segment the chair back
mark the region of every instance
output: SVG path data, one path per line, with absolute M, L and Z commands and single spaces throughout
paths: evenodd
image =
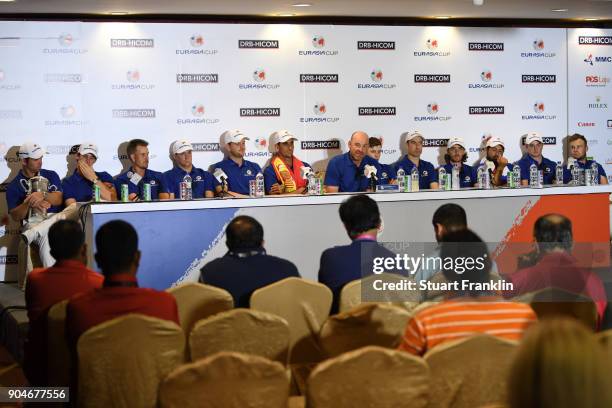
M 47 374 L 48 386 L 52 386 L 57 387 L 70 385 L 71 356 L 69 348 L 66 340 L 65 331 L 66 309 L 68 300 L 64 300 L 55 304 L 48 310 L 47 319 Z
M 604 348 L 609 358 L 610 364 L 612 364 L 612 329 L 608 329 L 608 330 L 601 332 L 596 335 L 599 342 Z
M 393 304 L 411 310 L 417 306 L 420 299 L 420 292 L 416 290 L 412 291 L 393 291 L 389 290 L 379 291 L 374 290 L 373 286 L 375 281 L 381 281 L 385 283 L 398 283 L 406 279 L 400 275 L 389 273 L 383 273 L 381 274 L 372 275 L 348 283 L 343 287 L 340 293 L 339 306 L 339 311 L 342 312 L 350 310 L 362 304 L 373 303 L 380 303 Z

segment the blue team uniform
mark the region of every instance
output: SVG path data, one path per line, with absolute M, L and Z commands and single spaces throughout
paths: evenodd
M 391 180 L 395 180 L 396 178 L 396 172 L 392 165 L 384 164 L 380 164 L 381 168 L 381 170 L 379 174 L 378 172 L 378 176 L 380 180 L 380 184 L 389 184 Z
M 160 192 L 169 193 L 173 193 L 175 199 L 180 199 L 180 183 L 184 181 L 185 178 L 188 174 L 191 178 L 192 186 L 192 198 L 204 198 L 206 190 L 214 193 L 214 189 L 217 183 L 213 176 L 208 172 L 192 165 L 192 170 L 188 173 L 177 165 L 170 170 L 165 172 L 162 177 L 163 187 Z
M 556 163 L 542 156 L 542 161 L 539 165 L 530 155 L 526 155 L 515 164 L 520 167 L 521 173 L 521 180 L 525 180 L 529 181 L 530 165 L 535 164 L 538 168 L 538 170 L 543 170 L 543 184 L 548 185 L 553 184 L 555 177 L 556 167 Z
M 477 173 L 476 168 L 462 163 L 459 174 L 460 184 L 461 188 L 473 187 L 477 182 Z M 442 166 L 449 175 L 451 175 L 453 166 L 451 163 L 445 164 L 447 165 Z
M 597 164 L 599 176 L 603 176 L 607 178 L 605 171 L 600 164 L 593 160 L 586 160 L 584 164 L 579 161 L 575 161 L 575 165 L 582 169 L 590 169 L 592 164 L 595 163 Z M 571 174 L 571 170 L 564 166 L 563 171 L 563 181 L 565 185 L 570 182 L 572 178 Z M 597 180 L 598 184 L 600 180 Z
M 256 163 L 245 160 L 244 159 L 241 167 L 236 162 L 229 158 L 227 158 L 212 166 L 213 169 L 219 168 L 223 170 L 227 176 L 228 190 L 237 193 L 245 195 L 249 195 L 249 184 L 250 180 L 254 180 L 257 174 L 261 172 L 261 167 Z
M 419 163 L 417 168 L 419 173 L 419 189 L 430 189 L 430 184 L 434 182 L 438 182 L 438 177 L 434 167 L 432 163 L 425 161 L 421 159 Z M 404 170 L 406 175 L 410 175 L 413 167 L 415 167 L 414 163 L 410 160 L 406 154 L 404 157 L 393 165 L 396 173 L 401 168 Z
M 334 157 L 329 161 L 326 172 L 324 181 L 324 185 L 338 187 L 338 192 L 362 192 L 367 190 L 370 186 L 370 180 L 364 174 L 364 169 L 366 165 L 376 166 L 378 179 L 375 184 L 382 184 L 382 179 L 378 176 L 382 174 L 382 169 L 380 163 L 369 156 L 365 156 L 358 167 L 353 163 L 348 152 Z
M 151 191 L 151 199 L 159 199 L 159 193 L 162 192 L 165 185 L 163 173 L 145 169 L 144 177 L 137 181 L 132 179 L 135 174 L 132 168 L 116 177 L 114 182 L 117 192 L 121 192 L 121 185 L 126 184 L 128 185 L 128 194 L 135 193 L 142 201 L 144 198 L 144 184 L 149 182 Z
M 28 180 L 28 178 L 23 175 L 22 171 L 19 171 L 18 175 L 7 185 L 6 196 L 7 206 L 9 211 L 21 204 L 25 199 L 27 194 L 20 180 Z M 48 179 L 49 181 L 48 192 L 62 192 L 62 187 L 60 179 L 56 172 L 50 170 L 40 169 L 39 175 Z M 56 213 L 61 211 L 63 206 L 59 205 L 60 206 L 51 206 L 47 211 L 47 213 Z
M 78 202 L 86 202 L 92 200 L 93 192 L 93 183 L 85 178 L 76 170 L 72 175 L 64 179 L 62 183 L 63 196 L 64 200 L 70 199 L 74 199 Z M 94 172 L 100 181 L 107 183 L 113 184 L 113 179 L 108 172 Z

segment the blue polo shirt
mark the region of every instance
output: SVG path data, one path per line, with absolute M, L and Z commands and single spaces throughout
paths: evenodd
M 599 176 L 603 176 L 607 178 L 605 171 L 600 164 L 593 160 L 586 160 L 584 164 L 579 161 L 575 161 L 575 165 L 582 169 L 590 169 L 592 164 L 595 163 L 597 164 Z M 563 181 L 565 185 L 570 182 L 572 178 L 571 174 L 571 170 L 564 166 L 563 169 Z M 598 180 L 598 184 L 599 182 L 601 180 Z
M 274 169 L 272 165 L 268 165 L 263 171 L 264 178 L 265 188 L 266 193 L 268 194 L 272 185 L 277 183 L 281 185 L 281 181 L 278 178 Z M 302 161 L 303 166 L 306 167 L 312 167 L 306 162 Z
M 376 166 L 378 179 L 376 183 L 381 185 L 382 181 L 379 175 L 383 174 L 379 162 L 369 156 L 365 156 L 358 167 L 353 163 L 348 152 L 334 157 L 329 161 L 326 172 L 324 181 L 324 185 L 329 186 L 337 186 L 340 192 L 362 192 L 367 190 L 370 185 L 369 179 L 364 176 L 364 169 L 366 165 Z
M 9 211 L 21 204 L 27 196 L 27 193 L 21 180 L 29 180 L 20 170 L 18 175 L 7 185 L 6 196 L 7 206 Z M 62 188 L 60 178 L 56 172 L 50 170 L 40 169 L 39 175 L 48 179 L 49 181 L 48 192 L 55 192 L 57 191 L 62 192 Z M 47 213 L 56 213 L 62 210 L 63 205 L 58 206 L 51 206 L 47 211 Z
M 476 168 L 462 163 L 459 174 L 460 183 L 460 187 L 463 188 L 473 187 L 477 182 L 477 172 Z M 447 163 L 446 165 L 442 166 L 449 175 L 451 175 L 453 166 L 451 163 Z
M 158 199 L 159 195 L 159 192 L 162 192 L 165 184 L 163 173 L 145 169 L 145 175 L 137 182 L 131 180 L 134 175 L 133 169 L 130 167 L 127 171 L 116 177 L 114 182 L 118 195 L 121 193 L 121 185 L 126 184 L 128 185 L 128 193 L 130 194 L 135 193 L 142 201 L 144 198 L 144 184 L 149 182 L 151 189 L 151 199 Z
M 419 190 L 427 189 L 431 189 L 430 184 L 434 182 L 438 182 L 438 176 L 432 163 L 420 159 L 419 163 L 417 168 L 419 172 Z M 406 175 L 410 175 L 413 167 L 415 166 L 413 162 L 409 160 L 408 156 L 406 154 L 404 157 L 393 165 L 396 173 L 400 167 L 405 171 Z
M 76 200 L 78 202 L 86 202 L 92 200 L 93 192 L 93 183 L 82 176 L 76 171 L 70 176 L 64 179 L 62 183 L 63 195 L 64 201 L 71 198 Z M 108 172 L 94 172 L 100 181 L 107 183 L 113 184 L 113 179 Z
M 507 184 L 507 182 L 508 174 L 514 170 L 514 164 L 508 163 L 507 164 L 503 171 L 501 176 L 500 177 L 500 181 L 501 185 Z M 482 160 L 479 165 L 479 167 L 483 165 L 485 165 L 485 160 Z M 476 171 L 477 173 L 477 168 Z
M 384 164 L 380 164 L 381 168 L 381 170 L 379 174 L 378 172 L 378 176 L 380 180 L 380 184 L 389 184 L 391 180 L 395 180 L 396 178 L 396 172 L 392 165 Z
M 176 166 L 170 170 L 163 173 L 163 184 L 160 192 L 169 193 L 173 193 L 175 199 L 180 199 L 180 183 L 184 181 L 185 176 L 189 175 L 192 180 L 192 198 L 204 198 L 206 190 L 214 193 L 214 188 L 216 184 L 216 181 L 212 175 L 208 172 L 192 165 L 192 171 L 188 173 L 180 167 Z
M 237 193 L 245 195 L 249 195 L 249 181 L 254 180 L 257 174 L 261 171 L 261 167 L 256 163 L 242 159 L 244 160 L 241 167 L 234 161 L 229 158 L 227 158 L 212 166 L 213 169 L 219 168 L 224 171 L 228 178 L 228 190 Z
M 521 173 L 521 180 L 525 180 L 529 181 L 529 170 L 531 165 L 534 164 L 538 167 L 538 170 L 543 170 L 543 184 L 548 185 L 553 184 L 555 177 L 556 163 L 542 156 L 542 162 L 539 164 L 530 156 L 527 154 L 520 160 L 515 164 L 520 167 Z

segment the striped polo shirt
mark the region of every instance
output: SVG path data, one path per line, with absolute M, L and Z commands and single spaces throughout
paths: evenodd
M 520 340 L 525 330 L 537 320 L 535 313 L 529 305 L 505 301 L 498 297 L 468 297 L 447 300 L 422 310 L 412 317 L 406 327 L 399 349 L 417 355 L 424 355 L 427 351 L 444 342 L 462 339 L 477 334 L 487 334 L 509 340 Z

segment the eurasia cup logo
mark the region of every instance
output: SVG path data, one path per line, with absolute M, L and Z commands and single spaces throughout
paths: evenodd
M 195 34 L 190 37 L 190 43 L 192 47 L 200 47 L 204 45 L 204 39 L 201 35 L 197 34 Z
M 138 82 L 140 79 L 140 74 L 138 70 L 136 69 L 131 70 L 127 71 L 126 75 L 127 81 L 131 83 Z
M 533 41 L 532 45 L 535 51 L 536 50 L 543 50 L 545 47 L 544 40 L 542 39 L 537 39 Z
M 375 82 L 379 82 L 382 81 L 383 77 L 383 72 L 379 69 L 373 69 L 370 74 L 371 79 Z
M 74 116 L 76 112 L 76 109 L 71 105 L 65 105 L 60 108 L 60 112 L 61 116 L 65 118 L 69 118 Z
M 491 70 L 486 69 L 482 71 L 480 75 L 482 81 L 485 82 L 490 82 L 492 79 L 492 74 Z
M 73 38 L 71 34 L 67 33 L 63 33 L 58 37 L 58 41 L 61 46 L 71 46 L 73 42 Z
M 429 114 L 437 114 L 439 110 L 439 106 L 437 102 L 430 102 L 427 106 L 427 110 Z
M 319 102 L 315 104 L 313 108 L 313 113 L 314 111 L 315 115 L 324 115 L 326 112 L 326 106 L 323 102 Z
M 258 68 L 260 69 L 256 69 L 253 73 L 253 77 L 254 81 L 258 82 L 262 82 L 266 80 L 266 73 L 264 69 Z
M 535 113 L 542 113 L 545 111 L 545 107 L 544 103 L 540 101 L 536 101 L 534 104 L 533 108 Z
M 427 48 L 431 50 L 434 50 L 438 48 L 438 40 L 433 38 L 429 38 L 431 39 L 427 39 L 426 44 Z
M 201 104 L 194 104 L 191 109 L 192 115 L 195 117 L 200 117 L 204 115 L 205 111 L 205 107 Z
M 267 141 L 265 138 L 261 137 L 254 139 L 254 144 L 257 150 L 266 150 L 267 146 Z
M 325 38 L 317 35 L 318 36 L 314 36 L 312 40 L 312 45 L 316 48 L 324 48 L 325 46 Z

